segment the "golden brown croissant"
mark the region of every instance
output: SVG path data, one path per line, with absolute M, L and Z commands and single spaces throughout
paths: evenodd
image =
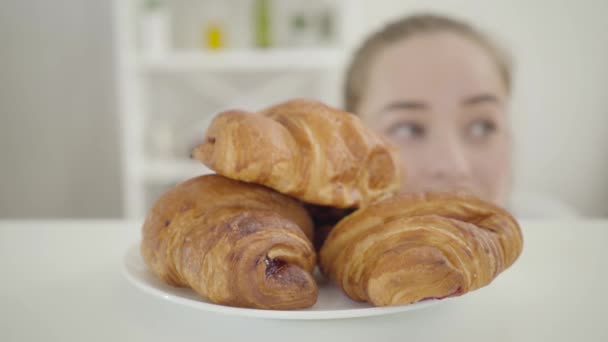
M 160 197 L 151 211 L 143 227 L 143 237 L 141 252 L 147 265 L 160 278 L 172 285 L 190 287 L 203 296 L 216 303 L 233 306 L 275 309 L 290 309 L 310 307 L 317 301 L 318 289 L 311 273 L 315 267 L 316 257 L 311 241 L 313 232 L 311 220 L 303 206 L 295 200 L 264 187 L 228 179 L 218 175 L 208 175 L 194 178 L 178 185 Z
M 523 241 L 520 229 L 514 218 L 504 210 L 468 195 L 458 194 L 420 194 L 416 195 L 400 195 L 377 202 L 359 210 L 344 219 L 331 231 L 320 252 L 320 264 L 323 273 L 335 281 L 352 299 L 369 302 L 377 306 L 407 304 L 430 298 L 436 299 L 459 295 L 486 285 L 515 261 L 521 252 Z
M 399 190 L 400 172 L 394 149 L 384 140 L 365 127 L 356 116 L 311 100 L 298 99 L 285 102 L 258 113 L 235 110 L 220 113 L 209 126 L 204 143 L 194 149 L 193 156 L 218 173 L 230 178 L 264 185 L 309 203 L 343 208 L 355 207 Z

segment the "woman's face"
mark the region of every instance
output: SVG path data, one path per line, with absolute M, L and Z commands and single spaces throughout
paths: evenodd
M 407 192 L 465 190 L 503 206 L 510 186 L 511 168 L 511 143 L 507 111 L 508 91 L 490 54 L 475 42 L 454 33 L 433 33 L 412 37 L 384 48 L 377 56 L 370 67 L 369 77 L 358 112 L 365 123 L 392 141 L 399 147 L 408 175 L 403 188 Z

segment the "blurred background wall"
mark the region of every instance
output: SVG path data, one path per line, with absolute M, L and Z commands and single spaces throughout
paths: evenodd
M 113 217 L 121 214 L 119 151 L 116 108 L 111 16 L 111 1 L 79 0 L 1 0 L 0 6 L 0 217 Z
M 90 0 L 2 0 L 0 8 L 0 218 L 79 217 L 118 217 L 122 215 L 120 137 L 118 120 L 111 2 Z M 516 165 L 516 188 L 521 191 L 543 193 L 557 198 L 590 216 L 608 216 L 608 98 L 606 91 L 608 80 L 608 1 L 597 0 L 571 1 L 554 1 L 550 0 L 452 1 L 352 0 L 353 12 L 347 17 L 346 50 L 350 51 L 368 32 L 381 26 L 388 20 L 417 10 L 433 10 L 469 20 L 495 36 L 511 50 L 516 62 L 515 93 L 512 114 L 517 144 Z

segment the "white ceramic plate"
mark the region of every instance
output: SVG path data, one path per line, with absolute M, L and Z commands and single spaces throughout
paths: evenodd
M 190 289 L 174 287 L 164 283 L 148 270 L 139 252 L 139 246 L 135 245 L 128 249 L 124 259 L 123 272 L 127 279 L 138 288 L 149 294 L 160 297 L 176 304 L 189 306 L 198 309 L 211 312 L 233 315 L 277 319 L 295 319 L 299 320 L 332 319 L 362 317 L 384 315 L 420 309 L 448 300 L 430 300 L 408 305 L 384 307 L 374 307 L 366 303 L 357 302 L 350 299 L 336 286 L 330 283 L 320 274 L 315 274 L 319 288 L 319 296 L 316 304 L 310 308 L 299 310 L 265 310 L 233 307 L 214 304 L 203 298 Z

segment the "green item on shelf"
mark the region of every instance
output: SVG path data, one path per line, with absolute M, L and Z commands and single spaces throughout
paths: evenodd
M 144 5 L 143 7 L 147 10 L 155 10 L 163 6 L 162 0 L 146 0 L 144 1 Z
M 266 48 L 271 46 L 271 34 L 270 11 L 270 0 L 256 0 L 254 8 L 255 36 L 255 42 L 257 47 Z
M 291 22 L 291 26 L 294 31 L 303 31 L 306 29 L 307 23 L 305 15 L 301 14 L 297 14 L 292 18 Z

